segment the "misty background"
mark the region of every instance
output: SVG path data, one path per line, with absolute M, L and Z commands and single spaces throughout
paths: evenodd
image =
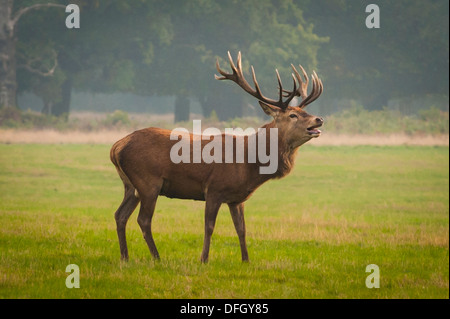
M 264 95 L 277 98 L 277 86 L 275 68 L 279 70 L 285 88 L 290 89 L 292 85 L 290 64 L 301 64 L 310 75 L 314 69 L 324 83 L 324 93 L 308 109 L 311 113 L 326 116 L 357 107 L 368 111 L 390 109 L 409 115 L 432 108 L 448 113 L 449 61 L 449 2 L 445 0 L 346 1 L 342 0 L 200 0 L 178 1 L 140 0 L 130 1 L 108 0 L 73 0 L 80 8 L 81 28 L 67 29 L 64 22 L 68 14 L 63 8 L 53 7 L 31 10 L 21 17 L 14 31 L 15 55 L 16 75 L 17 107 L 67 119 L 69 114 L 76 111 L 109 112 L 120 110 L 127 112 L 155 114 L 175 113 L 175 121 L 186 121 L 192 113 L 209 117 L 213 111 L 220 120 L 251 116 L 263 117 L 256 100 L 228 81 L 215 81 L 215 62 L 218 58 L 222 68 L 229 70 L 227 50 L 236 58 L 238 50 L 242 52 L 245 75 L 251 84 L 249 69 L 253 65 Z M 366 28 L 366 5 L 376 3 L 380 9 L 380 29 Z M 42 1 L 26 0 L 0 0 L 0 11 L 12 5 L 12 14 Z M 55 59 L 58 64 L 51 75 L 44 74 L 55 65 Z M 66 6 L 68 1 L 52 1 Z M 5 46 L 5 40 L 0 38 L 0 45 Z

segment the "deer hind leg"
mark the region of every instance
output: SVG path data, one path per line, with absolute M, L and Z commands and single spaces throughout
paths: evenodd
M 211 198 L 207 198 L 205 206 L 205 226 L 204 243 L 202 252 L 201 257 L 201 263 L 208 263 L 209 252 L 211 239 L 214 229 L 218 212 L 221 205 L 221 202 L 217 200 Z
M 247 248 L 246 243 L 246 230 L 244 216 L 244 203 L 238 204 L 228 204 L 234 225 L 239 238 L 240 245 L 242 258 L 242 262 L 248 262 L 249 260 Z
M 145 240 L 147 244 L 151 254 L 155 259 L 159 260 L 160 258 L 157 248 L 153 239 L 151 227 L 153 214 L 156 204 L 157 198 L 159 194 L 160 190 L 159 188 L 153 188 L 152 190 L 148 190 L 144 192 L 139 191 L 139 196 L 141 200 L 141 205 L 137 221 L 142 231 Z
M 133 186 L 125 185 L 125 192 L 123 200 L 121 204 L 115 213 L 115 217 L 121 255 L 121 259 L 127 261 L 128 259 L 128 252 L 126 238 L 126 225 L 129 218 L 135 209 L 139 202 L 139 200 L 134 194 L 135 190 Z

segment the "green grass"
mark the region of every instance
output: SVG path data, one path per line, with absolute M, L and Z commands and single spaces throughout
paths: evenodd
M 305 146 L 300 149 L 295 170 L 286 178 L 264 184 L 246 204 L 246 218 L 250 264 L 241 264 L 238 240 L 226 204 L 221 208 L 212 242 L 209 265 L 200 264 L 203 235 L 203 202 L 175 200 L 159 197 L 153 227 L 155 240 L 162 259 L 159 263 L 152 260 L 136 221 L 137 211 L 130 218 L 127 230 L 130 258 L 128 263 L 121 262 L 113 215 L 122 198 L 122 185 L 109 159 L 109 146 L 95 145 L 0 145 L 0 298 L 449 298 L 449 147 L 321 147 Z M 77 264 L 80 269 L 80 289 L 68 289 L 65 285 L 67 264 Z M 376 263 L 380 269 L 380 289 L 367 289 L 365 267 Z

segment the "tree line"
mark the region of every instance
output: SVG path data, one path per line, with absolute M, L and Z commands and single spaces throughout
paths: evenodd
M 22 92 L 32 92 L 43 99 L 43 113 L 66 117 L 70 111 L 71 94 L 74 90 L 93 93 L 128 92 L 145 96 L 176 96 L 175 105 L 176 118 L 184 121 L 189 115 L 189 101 L 194 99 L 200 103 L 204 115 L 209 116 L 213 110 L 223 119 L 242 116 L 244 107 L 250 100 L 234 86 L 214 80 L 216 58 L 225 67 L 228 50 L 234 56 L 242 50 L 244 69 L 249 70 L 251 63 L 255 68 L 257 77 L 265 95 L 276 96 L 277 88 L 275 69 L 278 69 L 285 86 L 290 85 L 291 63 L 301 64 L 310 74 L 314 68 L 320 75 L 325 86 L 321 107 L 327 108 L 327 101 L 339 99 L 356 99 L 369 109 L 385 107 L 390 99 L 434 94 L 448 96 L 448 1 L 442 0 L 421 1 L 413 0 L 379 1 L 381 23 L 379 29 L 368 29 L 365 24 L 367 5 L 375 1 L 315 0 L 191 0 L 187 1 L 161 0 L 75 0 L 70 2 L 79 6 L 81 25 L 79 29 L 68 29 L 64 24 L 67 14 L 63 8 L 67 5 L 66 1 L 52 1 L 60 6 L 44 6 L 47 2 L 35 0 L 0 0 L 0 107 L 17 106 L 15 96 Z

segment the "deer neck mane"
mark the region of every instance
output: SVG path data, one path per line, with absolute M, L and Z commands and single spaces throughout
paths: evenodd
M 299 147 L 292 148 L 286 141 L 286 140 L 283 136 L 279 134 L 278 137 L 278 168 L 276 172 L 269 177 L 272 178 L 281 178 L 289 174 L 294 166 L 296 154 Z M 268 129 L 267 134 L 270 134 L 270 128 L 276 128 L 275 121 L 265 124 L 260 128 Z M 266 144 L 266 150 L 270 149 L 269 144 L 270 139 L 267 137 Z

